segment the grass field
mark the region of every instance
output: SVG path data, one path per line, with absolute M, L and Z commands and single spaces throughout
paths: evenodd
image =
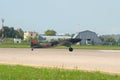
M 120 50 L 120 46 L 104 46 L 101 45 L 97 46 L 99 45 L 90 46 L 92 45 L 88 46 L 79 46 L 75 45 L 77 46 L 71 46 L 75 49 L 85 49 L 98 50 Z M 54 48 L 63 49 L 68 47 L 62 46 L 58 46 Z
M 71 47 L 75 48 L 73 49 L 86 49 L 99 50 L 120 50 L 120 46 L 107 46 L 97 45 L 91 46 L 93 45 L 86 46 L 88 45 L 84 46 L 82 46 L 78 45 L 80 46 L 75 45 Z M 30 44 L 0 44 L 0 48 L 30 48 Z M 52 48 L 63 49 L 67 49 L 67 47 L 63 46 L 57 46 L 55 47 L 49 47 Z
M 106 74 L 98 72 L 86 72 L 78 70 L 69 70 L 54 68 L 46 69 L 48 68 L 35 68 L 22 66 L 16 65 L 18 66 L 4 65 L 0 65 L 0 80 L 120 80 L 120 76 L 118 75 L 114 75 Z
M 0 48 L 30 48 L 30 45 L 28 44 L 0 44 Z

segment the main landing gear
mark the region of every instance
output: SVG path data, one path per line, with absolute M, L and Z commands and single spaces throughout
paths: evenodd
M 71 47 L 69 47 L 69 51 L 72 52 L 73 50 L 73 48 Z

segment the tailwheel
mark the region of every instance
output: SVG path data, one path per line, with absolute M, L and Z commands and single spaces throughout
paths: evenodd
M 72 52 L 73 50 L 73 48 L 71 47 L 69 47 L 69 51 Z
M 31 51 L 33 51 L 34 50 L 32 46 Z

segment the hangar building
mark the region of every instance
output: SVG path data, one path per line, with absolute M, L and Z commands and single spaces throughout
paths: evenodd
M 81 39 L 80 44 L 81 45 L 97 45 L 102 44 L 102 41 L 101 41 L 96 33 L 88 30 L 80 32 L 77 34 L 72 38 L 74 38 Z

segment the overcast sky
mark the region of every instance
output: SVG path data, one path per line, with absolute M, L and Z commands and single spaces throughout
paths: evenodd
M 120 0 L 0 0 L 0 18 L 4 18 L 5 19 L 5 23 L 3 23 L 7 26 L 15 27 L 15 29 L 17 28 L 21 28 L 25 31 L 36 31 L 40 33 L 41 34 L 48 29 L 54 29 L 58 34 L 63 33 L 75 33 L 80 31 L 89 30 L 96 32 L 98 34 L 120 34 Z M 2 22 L 0 22 L 0 25 L 2 25 Z

